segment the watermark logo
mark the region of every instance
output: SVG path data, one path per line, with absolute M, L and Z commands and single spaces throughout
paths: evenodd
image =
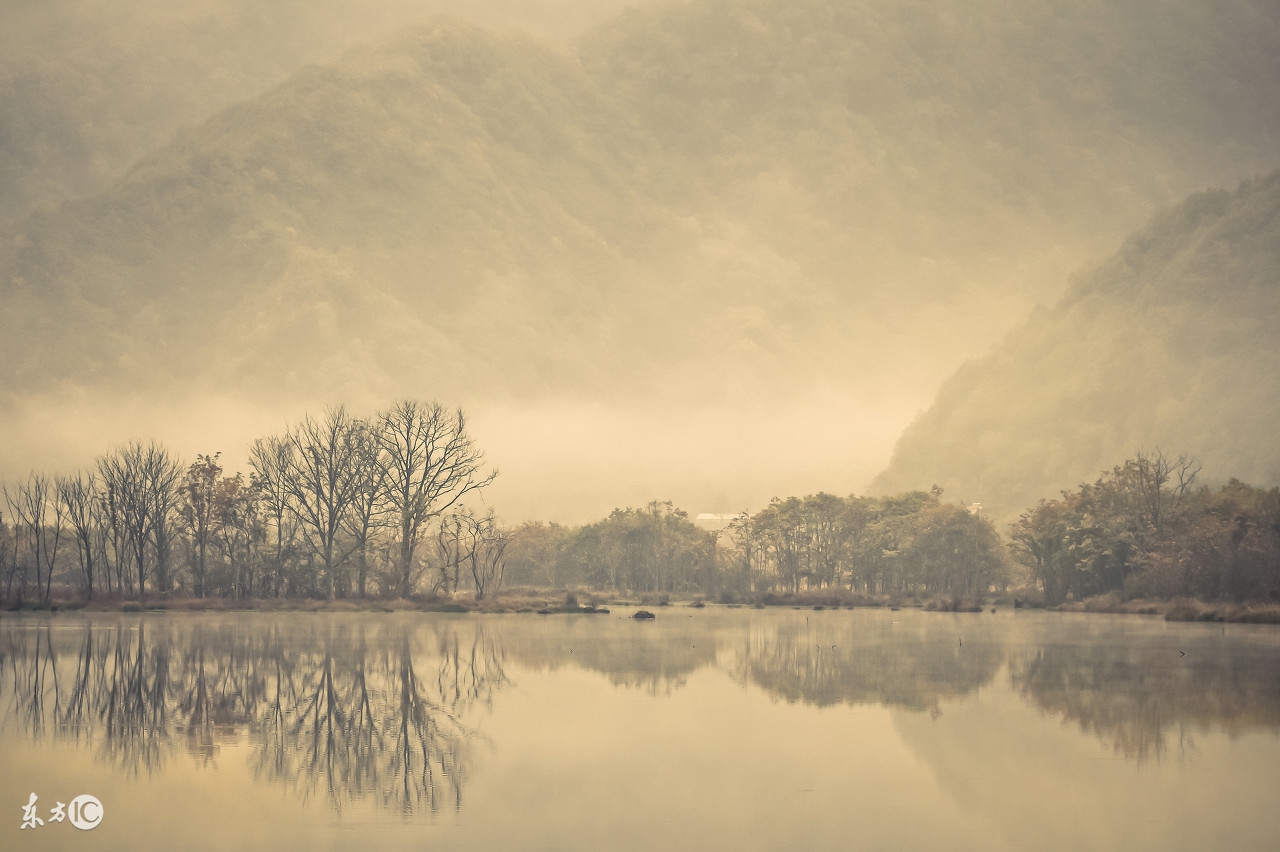
M 77 828 L 83 830 L 89 830 L 97 827 L 102 820 L 103 810 L 100 800 L 91 795 L 83 794 L 73 799 L 71 803 L 70 822 Z
M 20 829 L 36 828 L 44 826 L 44 821 L 37 816 L 37 796 L 33 791 L 27 804 L 23 806 L 23 821 Z
M 61 823 L 67 821 L 76 828 L 82 830 L 90 830 L 97 827 L 102 821 L 104 811 L 101 801 L 92 795 L 83 794 L 72 799 L 69 806 L 63 802 L 57 801 L 49 811 L 48 824 Z M 21 830 L 45 827 L 47 821 L 39 816 L 38 795 L 33 791 L 27 803 L 21 807 L 23 813 Z

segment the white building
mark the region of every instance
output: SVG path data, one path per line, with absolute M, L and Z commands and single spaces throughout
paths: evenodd
M 732 523 L 748 515 L 748 513 L 699 513 L 693 520 L 700 527 L 707 530 L 717 532 L 726 529 Z

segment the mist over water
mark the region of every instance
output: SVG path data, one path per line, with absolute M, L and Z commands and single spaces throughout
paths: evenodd
M 1280 830 L 1267 798 L 1276 785 L 1279 722 L 1276 636 L 1268 629 L 1050 613 L 949 614 L 876 610 L 808 612 L 669 608 L 654 623 L 635 623 L 627 608 L 610 616 L 460 616 L 380 613 L 200 614 L 9 616 L 0 625 L 0 752 L 9 770 L 0 781 L 0 799 L 21 804 L 36 790 L 42 817 L 59 797 L 87 791 L 103 801 L 103 824 L 76 840 L 113 847 L 267 844 L 280 848 L 314 848 L 359 835 L 382 847 L 503 848 L 550 845 L 568 848 L 848 847 L 851 837 L 870 848 L 1050 849 L 1267 848 Z M 0 825 L 0 837 L 52 849 L 75 829 L 55 822 L 24 832 L 15 818 Z

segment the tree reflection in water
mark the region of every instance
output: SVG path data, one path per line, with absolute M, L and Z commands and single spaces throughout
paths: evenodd
M 734 676 L 741 684 L 751 683 L 786 701 L 826 706 L 842 703 L 899 706 L 938 714 L 940 700 L 962 696 L 993 680 L 1004 659 L 1001 645 L 979 639 L 960 646 L 955 625 L 946 620 L 927 621 L 908 627 L 882 621 L 875 623 L 829 618 L 756 624 L 743 638 L 732 667 Z
M 507 680 L 502 650 L 483 626 L 467 620 L 377 623 L 359 619 L 268 626 L 242 619 L 202 619 L 182 626 L 121 619 L 107 628 L 87 622 L 53 631 L 49 623 L 26 622 L 23 629 L 3 629 L 0 658 L 7 675 L 0 682 L 6 732 L 40 740 L 52 736 L 97 747 L 99 758 L 128 773 L 156 773 L 175 750 L 186 749 L 202 764 L 216 760 L 221 742 L 247 741 L 252 747 L 254 775 L 268 783 L 284 786 L 306 799 L 323 797 L 334 810 L 354 801 L 370 801 L 405 814 L 459 807 L 476 737 L 464 722 L 469 712 L 489 705 Z
M 726 631 L 701 624 L 691 624 L 684 618 L 674 616 L 660 619 L 653 623 L 638 623 L 629 618 L 592 615 L 573 615 L 548 623 L 541 620 L 508 625 L 506 636 L 519 638 L 506 644 L 514 659 L 523 665 L 541 671 L 550 671 L 565 667 L 574 667 L 602 674 L 614 686 L 637 689 L 654 696 L 667 695 L 684 686 L 694 670 L 716 666 L 719 646 L 726 641 Z
M 1229 733 L 1280 729 L 1280 641 L 1273 630 L 1230 627 L 1229 635 L 1154 622 L 1072 619 L 1055 615 L 1001 618 L 865 611 L 814 613 L 722 613 L 664 618 L 654 625 L 588 616 L 561 620 L 292 615 L 269 619 L 251 616 L 41 618 L 12 618 L 0 623 L 0 725 L 8 736 L 76 742 L 124 773 L 157 772 L 176 753 L 189 752 L 199 764 L 217 762 L 222 745 L 248 745 L 255 777 L 337 810 L 365 801 L 403 814 L 459 809 L 479 738 L 467 723 L 508 684 L 508 661 L 536 672 L 571 666 L 599 672 L 612 684 L 663 694 L 680 688 L 697 669 L 717 669 L 778 699 L 812 705 L 875 704 L 940 714 L 946 705 L 1007 674 L 1016 693 L 1048 714 L 1072 720 L 1130 759 L 1161 759 L 1171 747 L 1190 749 L 1198 732 L 1217 727 Z
M 1280 670 L 1270 629 L 1233 628 L 1238 634 L 1229 639 L 1204 633 L 1179 640 L 1133 636 L 1122 642 L 1096 642 L 1083 637 L 1047 637 L 1025 653 L 1010 655 L 1010 672 L 1013 686 L 1042 709 L 1077 723 L 1126 757 L 1138 760 L 1163 759 L 1172 745 L 1183 756 L 1194 753 L 1196 735 L 1217 728 L 1234 737 L 1251 730 L 1280 730 Z
M 170 680 L 170 652 L 169 637 L 147 639 L 147 626 L 141 622 L 134 631 L 118 626 L 115 631 L 115 642 L 111 644 L 112 662 L 95 674 L 103 678 L 98 692 L 104 699 L 96 710 L 103 734 L 102 754 L 118 767 L 131 774 L 158 769 L 166 756 L 170 733 L 170 723 L 175 709 L 172 697 L 181 685 Z

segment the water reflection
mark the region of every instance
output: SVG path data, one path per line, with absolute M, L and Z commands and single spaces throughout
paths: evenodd
M 338 811 L 349 801 L 370 801 L 406 814 L 460 807 L 476 738 L 465 719 L 476 706 L 488 706 L 507 680 L 501 650 L 481 623 L 445 622 L 423 625 L 320 621 L 307 625 L 237 621 L 153 624 L 144 619 L 105 626 L 89 622 L 70 627 L 45 623 L 20 630 L 4 629 L 0 657 L 7 675 L 0 686 L 7 698 L 4 736 L 22 735 L 38 741 L 54 736 L 93 747 L 99 759 L 128 774 L 157 773 L 176 751 L 187 751 L 203 764 L 215 763 L 221 743 L 246 740 L 252 746 L 255 775 L 307 798 L 323 797 Z
M 827 707 L 838 703 L 895 706 L 938 713 L 941 700 L 962 696 L 993 680 L 1005 658 L 1003 648 L 983 637 L 965 644 L 953 621 L 943 618 L 928 620 L 912 619 L 912 626 L 887 619 L 807 618 L 756 624 L 743 641 L 732 669 L 739 682 L 750 682 L 787 701 Z
M 1010 656 L 1010 676 L 1013 687 L 1043 710 L 1078 724 L 1126 757 L 1141 760 L 1163 758 L 1171 747 L 1184 755 L 1194 750 L 1195 735 L 1217 728 L 1234 737 L 1254 729 L 1280 730 L 1280 666 L 1273 629 L 1233 626 L 1232 637 L 1191 626 L 1174 635 L 1134 632 L 1102 642 L 1087 629 L 1065 627 L 1042 637 L 1030 648 Z
M 981 688 L 996 685 L 1009 702 L 1028 703 L 1051 720 L 1066 719 L 1133 760 L 1161 759 L 1174 747 L 1187 750 L 1204 731 L 1280 731 L 1280 630 L 1232 627 L 1229 634 L 1182 625 L 1091 617 L 952 615 L 934 613 L 718 611 L 690 615 L 672 610 L 654 623 L 640 624 L 624 617 L 450 617 L 321 615 L 7 618 L 0 625 L 0 737 L 75 743 L 126 776 L 155 774 L 181 754 L 214 771 L 230 745 L 247 754 L 256 779 L 339 811 L 358 801 L 403 814 L 458 810 L 484 740 L 476 729 L 477 712 L 495 706 L 514 665 L 528 678 L 567 666 L 601 674 L 608 684 L 671 697 L 701 672 L 720 672 L 747 690 L 760 690 L 777 701 L 820 707 L 873 704 L 938 717 Z M 977 714 L 994 728 L 999 716 Z
M 541 672 L 570 666 L 599 673 L 615 686 L 639 689 L 651 695 L 668 695 L 684 686 L 696 670 L 716 667 L 719 647 L 734 633 L 732 627 L 719 621 L 695 620 L 671 609 L 659 621 L 638 623 L 627 617 L 575 616 L 552 620 L 508 622 L 504 635 L 507 649 L 521 664 Z

